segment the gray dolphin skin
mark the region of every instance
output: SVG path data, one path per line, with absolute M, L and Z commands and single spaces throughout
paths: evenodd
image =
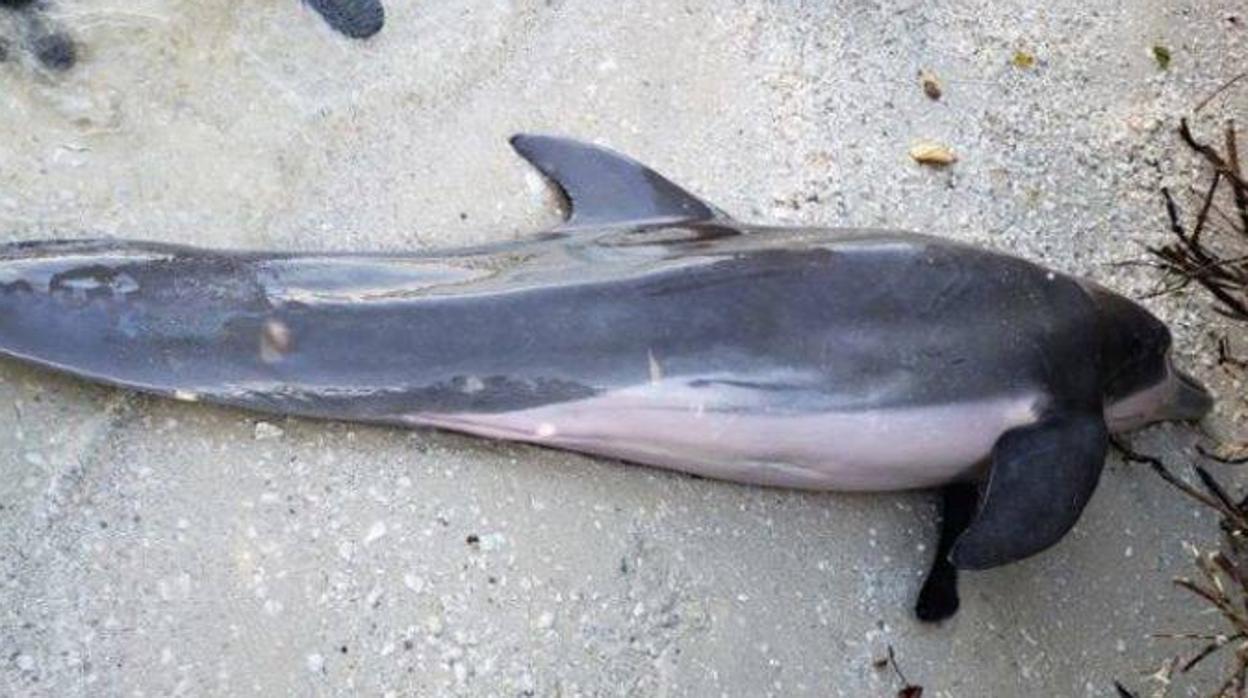
M 738 482 L 818 490 L 891 490 L 944 487 L 945 512 L 936 561 L 919 598 L 918 616 L 937 621 L 957 610 L 956 569 L 986 569 L 1029 556 L 1052 546 L 1073 526 L 1099 480 L 1110 434 L 1166 419 L 1199 420 L 1212 406 L 1207 391 L 1172 365 L 1168 329 L 1140 306 L 1106 289 L 1014 257 L 933 237 L 890 231 L 767 227 L 738 223 L 641 164 L 605 149 L 561 138 L 524 135 L 511 139 L 516 150 L 558 186 L 571 206 L 565 224 L 529 239 L 489 246 L 404 254 L 305 254 L 207 250 L 177 245 L 112 240 L 29 242 L 0 247 L 0 354 L 88 379 L 183 400 L 213 402 L 266 412 L 452 430 L 605 456 Z

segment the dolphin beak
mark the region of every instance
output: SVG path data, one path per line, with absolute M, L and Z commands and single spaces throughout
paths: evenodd
M 1208 414 L 1213 407 L 1214 399 L 1207 389 L 1198 381 L 1190 375 L 1180 369 L 1172 367 L 1172 372 L 1175 378 L 1175 391 L 1165 407 L 1166 419 L 1189 421 L 1198 421 Z

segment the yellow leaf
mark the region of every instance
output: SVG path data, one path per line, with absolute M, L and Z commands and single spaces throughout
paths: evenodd
M 957 161 L 957 157 L 949 147 L 942 144 L 930 141 L 923 141 L 912 145 L 909 151 L 909 156 L 919 164 L 934 166 L 947 166 Z

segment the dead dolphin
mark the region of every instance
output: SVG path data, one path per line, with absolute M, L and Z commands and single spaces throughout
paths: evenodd
M 628 157 L 572 140 L 517 135 L 513 147 L 561 188 L 571 206 L 566 223 L 535 238 L 489 246 L 408 254 L 304 254 L 207 250 L 168 244 L 103 240 L 17 243 L 0 248 L 0 353 L 93 380 L 185 400 L 201 400 L 284 414 L 441 428 L 613 457 L 739 482 L 820 490 L 892 490 L 946 486 L 944 522 L 935 567 L 920 595 L 919 616 L 937 620 L 956 610 L 955 568 L 984 569 L 1030 556 L 1056 543 L 1073 525 L 1098 482 L 1110 433 L 1165 419 L 1200 419 L 1212 404 L 1203 388 L 1172 366 L 1169 330 L 1142 307 L 1103 288 L 1007 255 L 933 237 L 888 231 L 775 228 L 741 224 Z

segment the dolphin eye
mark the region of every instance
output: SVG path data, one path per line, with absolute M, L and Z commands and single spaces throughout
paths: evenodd
M 1145 340 L 1141 337 L 1133 333 L 1129 335 L 1127 339 L 1123 359 L 1130 364 L 1148 354 Z
M 1171 345 L 1171 338 L 1169 332 L 1163 329 L 1162 331 L 1150 333 L 1144 340 L 1140 349 L 1139 360 L 1149 360 L 1158 358 L 1162 358 L 1168 355 Z
M 1141 334 L 1133 333 L 1128 336 L 1125 349 L 1125 358 L 1132 363 L 1150 359 L 1165 355 L 1170 350 L 1171 340 L 1169 332 L 1164 327 L 1157 331 L 1152 331 Z

